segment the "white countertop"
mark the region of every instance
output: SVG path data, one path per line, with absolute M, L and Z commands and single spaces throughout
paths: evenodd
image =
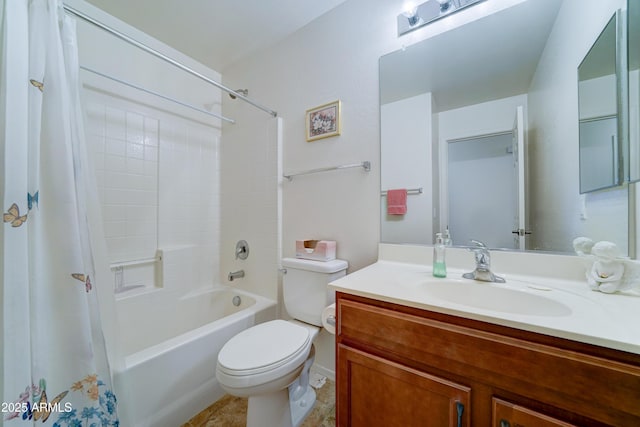
M 569 310 L 549 315 L 535 315 L 475 307 L 440 298 L 427 291 L 427 284 L 439 280 L 433 277 L 431 266 L 387 260 L 380 261 L 335 281 L 328 285 L 334 290 L 379 300 L 525 330 L 634 353 L 640 354 L 640 295 L 605 294 L 590 290 L 585 281 L 561 279 L 540 276 L 509 274 L 501 274 L 507 281 L 505 285 L 491 284 L 460 278 L 464 270 L 448 268 L 447 278 L 441 284 L 446 286 L 448 280 L 453 279 L 460 282 L 459 286 L 482 287 L 504 287 L 536 295 L 556 301 Z

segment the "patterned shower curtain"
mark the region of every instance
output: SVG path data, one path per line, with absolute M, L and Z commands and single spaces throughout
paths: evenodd
M 0 301 L 2 308 L 2 373 L 2 420 L 5 426 L 39 425 L 54 426 L 117 426 L 116 398 L 112 391 L 96 296 L 93 264 L 85 202 L 88 168 L 79 97 L 78 66 L 75 21 L 63 12 L 61 0 L 2 0 L 2 41 L 0 127 L 1 142 L 3 216 L 0 272 L 3 280 Z

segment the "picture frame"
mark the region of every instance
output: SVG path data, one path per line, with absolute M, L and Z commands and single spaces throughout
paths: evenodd
M 305 118 L 306 126 L 306 137 L 307 143 L 321 139 L 340 135 L 341 131 L 341 101 L 337 100 L 308 110 L 307 109 Z

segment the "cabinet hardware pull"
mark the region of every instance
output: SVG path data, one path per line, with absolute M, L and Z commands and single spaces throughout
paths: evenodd
M 456 402 L 457 418 L 457 427 L 462 427 L 462 415 L 464 411 L 464 404 L 463 404 L 460 402 Z
M 509 421 L 505 420 L 506 419 L 502 419 L 501 418 L 499 427 L 510 427 L 510 425 Z

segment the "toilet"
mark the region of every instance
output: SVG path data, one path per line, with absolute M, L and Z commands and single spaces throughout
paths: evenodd
M 315 350 L 312 344 L 322 326 L 322 310 L 335 301 L 334 291 L 328 289 L 327 284 L 345 275 L 348 264 L 345 260 L 333 260 L 325 262 L 294 258 L 283 258 L 282 265 L 287 270 L 283 277 L 283 298 L 286 311 L 293 319 L 288 321 L 275 320 L 259 324 L 245 330 L 230 339 L 219 352 L 215 377 L 226 392 L 233 395 L 248 398 L 247 427 L 298 427 L 313 408 L 316 397 L 315 392 L 309 384 L 309 370 L 314 360 Z

